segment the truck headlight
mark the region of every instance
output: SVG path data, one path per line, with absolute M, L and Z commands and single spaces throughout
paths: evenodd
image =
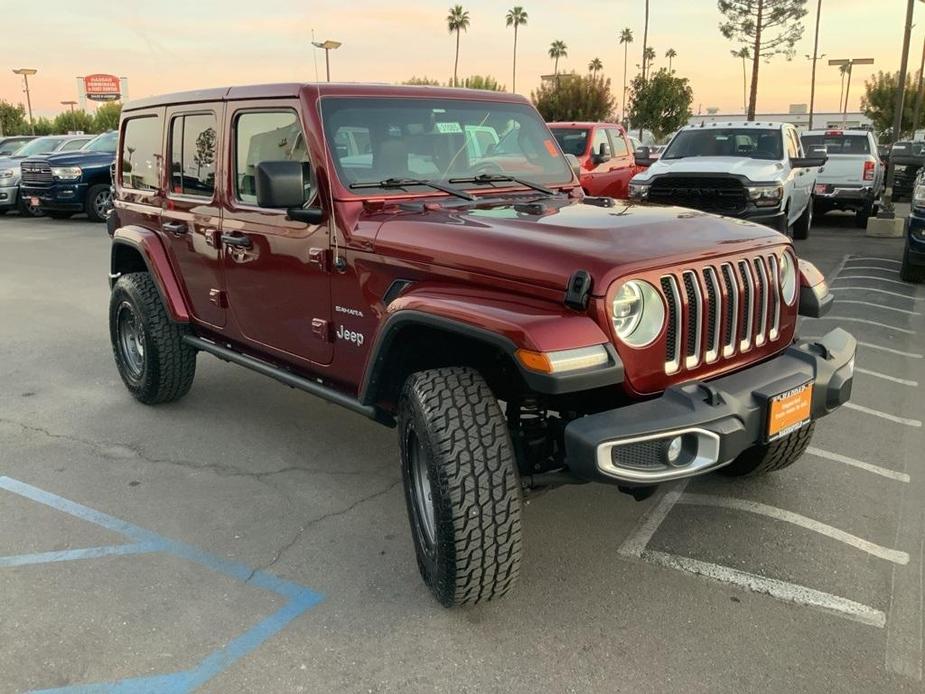
M 52 167 L 51 170 L 52 174 L 56 179 L 63 180 L 75 180 L 80 178 L 82 174 L 82 169 L 77 166 L 70 166 L 68 167 Z
M 788 305 L 792 305 L 796 298 L 797 290 L 797 273 L 796 266 L 790 253 L 784 252 L 781 256 L 780 272 L 781 290 L 782 296 L 784 300 Z
M 7 179 L 11 178 L 15 175 L 15 171 L 12 169 L 0 169 L 0 179 Z
M 915 186 L 913 194 L 912 203 L 914 207 L 925 207 L 925 184 L 919 184 Z M 2 177 L 2 172 L 0 172 L 0 177 Z
M 611 317 L 616 334 L 621 341 L 633 347 L 643 347 L 655 340 L 662 330 L 665 320 L 665 308 L 664 303 L 657 289 L 647 282 L 640 280 L 630 280 L 621 285 L 612 300 Z
M 770 185 L 768 186 L 749 186 L 747 189 L 750 200 L 760 207 L 771 207 L 779 205 L 783 196 L 783 185 Z
M 644 199 L 648 197 L 650 185 L 649 183 L 639 183 L 629 182 L 629 194 L 630 198 L 639 199 Z

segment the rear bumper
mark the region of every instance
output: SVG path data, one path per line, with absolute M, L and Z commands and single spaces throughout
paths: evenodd
M 576 419 L 565 427 L 566 461 L 572 474 L 585 480 L 632 485 L 648 485 L 705 473 L 727 464 L 748 448 L 766 441 L 770 398 L 814 381 L 810 417 L 814 420 L 829 414 L 849 400 L 853 381 L 856 339 L 842 329 L 836 329 L 817 341 L 795 343 L 779 356 L 731 375 L 706 382 L 694 382 L 670 387 L 660 398 Z M 684 443 L 680 460 L 672 465 L 662 460 L 669 440 L 680 435 Z
M 83 210 L 88 186 L 84 183 L 57 183 L 47 186 L 37 186 L 21 185 L 20 192 L 28 204 L 30 198 L 35 197 L 39 199 L 39 207 L 44 210 L 78 212 Z
M 815 189 L 814 194 L 815 198 L 819 200 L 835 200 L 873 201 L 876 197 L 873 185 L 836 184 L 818 184 L 816 186 L 825 185 L 825 190 Z

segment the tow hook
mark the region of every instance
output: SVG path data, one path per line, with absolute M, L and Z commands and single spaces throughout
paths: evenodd
M 653 495 L 658 488 L 658 485 L 634 486 L 630 486 L 618 485 L 618 490 L 623 493 L 632 496 L 637 501 L 643 501 Z

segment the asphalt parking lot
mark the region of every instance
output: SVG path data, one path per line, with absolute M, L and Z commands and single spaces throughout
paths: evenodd
M 830 317 L 802 321 L 801 334 L 818 336 L 840 324 L 861 341 L 853 403 L 820 423 L 808 455 L 788 471 L 750 482 L 709 477 L 667 487 L 641 504 L 607 486 L 561 488 L 531 501 L 525 510 L 525 561 L 518 590 L 504 601 L 453 612 L 438 607 L 418 577 L 399 480 L 395 433 L 245 370 L 200 355 L 196 384 L 182 402 L 150 409 L 131 400 L 113 366 L 106 325 L 108 242 L 104 227 L 85 220 L 0 219 L 0 691 L 121 692 L 674 692 L 923 692 L 923 552 L 925 548 L 925 399 L 925 289 L 898 281 L 901 240 L 869 239 L 853 228 L 852 216 L 823 217 L 797 251 L 827 274 L 838 301 Z

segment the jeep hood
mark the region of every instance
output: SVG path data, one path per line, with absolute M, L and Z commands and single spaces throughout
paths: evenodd
M 480 207 L 466 206 L 409 211 L 387 216 L 376 233 L 375 252 L 408 262 L 470 273 L 487 278 L 498 277 L 550 288 L 565 288 L 572 273 L 581 268 L 591 273 L 593 280 L 592 294 L 603 295 L 613 280 L 638 272 L 748 251 L 762 246 L 786 244 L 786 238 L 765 226 L 686 209 L 616 201 L 616 207 L 605 208 L 562 197 L 539 201 L 539 208 L 511 203 Z
M 668 174 L 727 174 L 743 176 L 753 182 L 765 183 L 781 179 L 783 165 L 777 161 L 754 159 L 743 157 L 691 157 L 682 159 L 668 160 L 658 160 L 644 172 L 636 177 L 636 181 L 644 181 L 656 176 Z

